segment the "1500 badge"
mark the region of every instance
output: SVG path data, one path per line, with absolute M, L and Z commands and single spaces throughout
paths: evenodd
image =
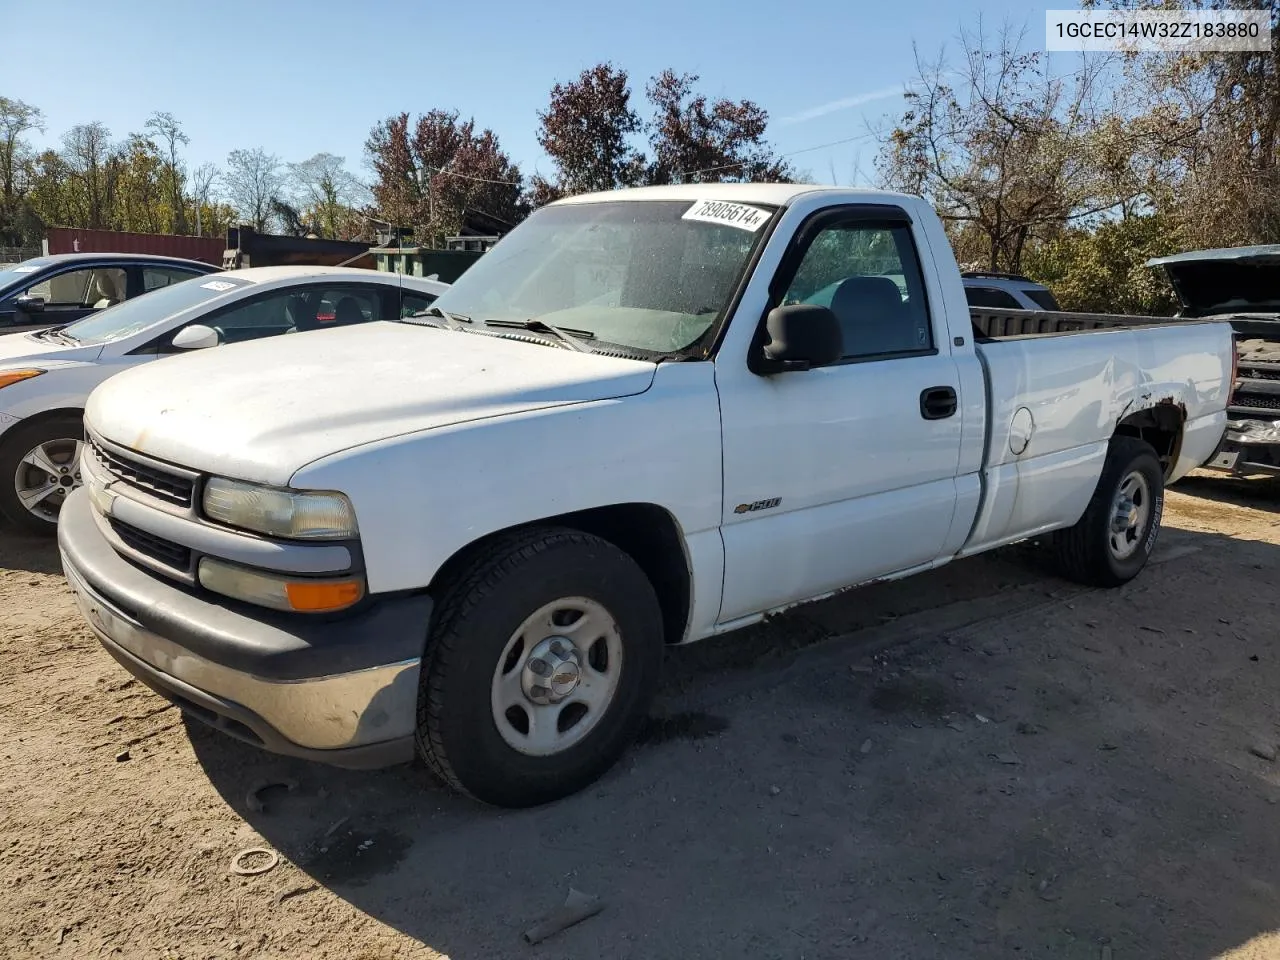
M 770 509 L 774 508 L 780 504 L 781 498 L 775 497 L 756 501 L 752 503 L 746 503 L 737 505 L 734 509 L 734 514 L 741 514 Z

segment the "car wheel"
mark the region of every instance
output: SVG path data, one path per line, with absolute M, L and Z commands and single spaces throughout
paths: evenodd
M 0 447 L 0 513 L 15 528 L 24 533 L 51 536 L 55 533 L 58 514 L 68 494 L 81 485 L 80 458 L 83 442 L 83 424 L 80 416 L 60 415 L 18 427 L 6 434 Z
M 419 700 L 417 739 L 420 753 L 434 771 L 451 786 L 484 802 L 507 807 L 527 807 L 552 801 L 580 790 L 608 770 L 636 736 L 655 694 L 663 650 L 660 606 L 649 580 L 630 556 L 601 538 L 573 530 L 542 528 L 499 539 L 475 555 L 441 596 L 424 659 Z
M 1162 518 L 1164 486 L 1163 470 L 1155 450 L 1147 443 L 1134 437 L 1118 436 L 1112 439 L 1097 487 L 1083 516 L 1073 527 L 1056 532 L 1052 540 L 1059 567 L 1068 578 L 1093 586 L 1115 587 L 1126 583 L 1139 573 L 1146 564 L 1157 539 Z

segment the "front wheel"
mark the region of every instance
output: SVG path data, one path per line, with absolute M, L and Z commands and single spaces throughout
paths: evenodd
M 1114 587 L 1126 583 L 1139 573 L 1146 564 L 1157 539 L 1162 518 L 1164 486 L 1163 471 L 1155 450 L 1145 442 L 1135 437 L 1117 436 L 1112 439 L 1097 487 L 1083 516 L 1073 527 L 1055 533 L 1051 542 L 1061 571 L 1070 579 L 1093 586 Z
M 52 536 L 55 532 L 59 511 L 68 494 L 81 485 L 80 457 L 83 446 L 83 422 L 80 416 L 57 416 L 13 429 L 0 444 L 0 512 L 18 531 L 30 534 Z
M 474 557 L 443 592 L 424 656 L 417 731 L 419 751 L 432 769 L 451 786 L 484 802 L 507 807 L 527 807 L 559 799 L 587 786 L 611 767 L 635 737 L 655 693 L 664 645 L 659 603 L 647 577 L 631 557 L 604 539 L 573 530 L 543 527 L 499 539 Z

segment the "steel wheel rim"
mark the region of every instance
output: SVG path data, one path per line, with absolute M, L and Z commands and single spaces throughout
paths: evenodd
M 494 722 L 504 741 L 515 750 L 529 756 L 552 756 L 574 747 L 599 725 L 617 693 L 623 662 L 622 638 L 614 618 L 602 604 L 585 597 L 565 597 L 544 605 L 524 620 L 505 645 L 497 663 L 491 685 L 491 707 Z
M 1144 475 L 1138 471 L 1132 471 L 1122 481 L 1113 500 L 1112 516 L 1108 542 L 1111 553 L 1117 560 L 1127 560 L 1138 550 L 1151 512 L 1152 500 L 1150 485 Z
M 45 441 L 32 448 L 19 462 L 14 478 L 14 488 L 18 501 L 32 516 L 49 523 L 56 523 L 59 511 L 69 493 L 82 485 L 80 466 L 83 442 L 73 438 L 58 438 Z

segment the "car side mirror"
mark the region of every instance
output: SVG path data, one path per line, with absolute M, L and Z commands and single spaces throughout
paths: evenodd
M 810 369 L 831 364 L 839 360 L 843 354 L 843 336 L 838 319 L 828 307 L 810 304 L 791 304 L 771 309 L 765 320 L 767 338 L 763 348 L 763 362 L 758 372 L 768 373 Z
M 200 324 L 193 324 L 184 328 L 175 335 L 171 343 L 174 348 L 180 350 L 191 350 L 204 349 L 218 346 L 220 342 L 220 337 L 216 330 L 208 326 Z
M 16 309 L 22 312 L 30 314 L 39 313 L 43 312 L 46 304 L 44 298 L 23 295 L 16 298 L 14 302 Z

